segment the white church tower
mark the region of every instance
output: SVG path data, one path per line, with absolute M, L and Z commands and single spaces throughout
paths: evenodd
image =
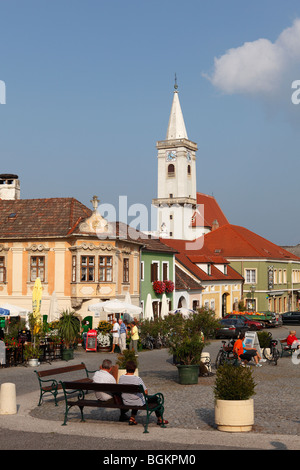
M 173 101 L 169 121 L 166 140 L 157 142 L 156 146 L 158 150 L 158 189 L 157 198 L 152 201 L 153 205 L 157 207 L 157 231 L 161 238 L 169 238 L 191 240 L 195 240 L 195 232 L 191 225 L 192 219 L 196 209 L 196 158 L 197 144 L 188 139 L 187 133 L 179 100 L 178 88 L 175 75 L 175 81 Z

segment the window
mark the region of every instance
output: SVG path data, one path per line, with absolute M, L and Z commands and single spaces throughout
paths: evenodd
M 164 281 L 169 279 L 169 264 L 168 262 L 164 262 L 162 263 L 163 279 Z
M 6 274 L 5 261 L 5 257 L 0 257 L 0 282 L 2 283 L 6 282 Z
M 174 177 L 175 175 L 175 166 L 173 164 L 169 164 L 168 167 L 168 177 Z
M 189 164 L 187 167 L 187 173 L 189 177 L 191 174 L 191 167 Z
M 246 283 L 256 283 L 256 270 L 254 269 L 246 269 L 245 272 L 246 276 L 245 274 Z
M 81 256 L 81 281 L 84 282 L 90 281 L 94 281 L 95 267 L 95 257 L 93 256 Z
M 45 257 L 43 256 L 32 256 L 30 259 L 30 281 L 35 282 L 36 278 L 39 277 L 42 283 L 43 282 L 45 281 Z
M 128 258 L 124 258 L 123 263 L 123 282 L 129 283 L 129 260 Z
M 72 282 L 76 282 L 76 264 L 77 266 L 76 259 L 76 255 L 73 255 L 72 258 Z
M 99 259 L 99 282 L 112 282 L 112 256 L 100 256 Z
M 140 265 L 140 279 L 143 280 L 144 280 L 144 261 L 142 261 Z
M 159 263 L 157 262 L 152 262 L 151 267 L 151 282 L 153 282 L 159 280 L 158 274 L 159 272 Z

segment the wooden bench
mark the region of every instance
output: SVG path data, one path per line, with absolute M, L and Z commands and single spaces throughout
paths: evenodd
M 282 358 L 285 353 L 290 356 L 291 355 L 297 350 L 297 346 L 295 347 L 294 347 L 291 345 L 287 345 L 287 339 L 282 339 L 284 340 L 279 340 L 279 343 L 281 347 L 281 356 Z
M 56 380 L 51 376 L 74 372 L 81 370 L 85 372 L 85 377 L 76 381 L 86 383 L 91 382 L 91 378 L 88 375 L 97 371 L 89 371 L 86 367 L 84 363 L 80 364 L 52 369 L 40 371 L 34 371 L 37 375 L 39 383 L 40 389 L 40 396 L 38 406 L 42 404 L 43 397 L 47 392 L 53 395 L 55 400 L 55 404 L 57 407 L 57 398 L 58 390 L 62 390 L 62 385 Z M 44 377 L 52 377 L 46 379 Z
M 134 409 L 132 410 L 146 411 L 146 423 L 144 427 L 144 433 L 148 433 L 148 429 L 149 419 L 152 413 L 159 410 L 163 421 L 164 405 L 164 397 L 162 393 L 157 393 L 153 395 L 146 395 L 142 385 L 105 384 L 93 383 L 84 383 L 76 381 L 72 382 L 60 382 L 63 389 L 65 400 L 65 413 L 63 425 L 66 425 L 68 413 L 71 408 L 75 406 L 79 407 L 81 414 L 81 421 L 85 422 L 83 412 L 84 407 L 110 408 L 124 410 Z M 129 406 L 123 404 L 121 396 L 122 393 L 141 393 L 143 396 L 146 404 L 142 406 Z M 112 394 L 113 398 L 107 401 L 101 401 L 96 399 L 85 399 L 86 391 L 103 392 Z M 160 427 L 166 427 L 164 423 Z

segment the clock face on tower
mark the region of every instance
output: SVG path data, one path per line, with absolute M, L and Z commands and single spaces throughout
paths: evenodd
M 191 156 L 190 152 L 187 152 L 187 153 L 186 157 L 188 162 L 191 162 Z
M 166 155 L 166 161 L 168 162 L 172 162 L 176 160 L 176 151 L 168 151 Z

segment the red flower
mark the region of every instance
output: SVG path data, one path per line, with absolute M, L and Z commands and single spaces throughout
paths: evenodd
M 167 280 L 165 281 L 164 282 L 166 287 L 165 290 L 166 293 L 171 293 L 173 292 L 175 287 L 173 281 Z
M 164 282 L 162 281 L 154 281 L 153 284 L 153 288 L 155 292 L 155 293 L 160 294 L 164 293 L 166 289 L 166 286 Z

